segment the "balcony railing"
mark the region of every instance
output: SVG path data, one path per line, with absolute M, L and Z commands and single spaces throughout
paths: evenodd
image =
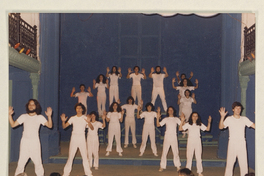
M 244 57 L 243 59 L 244 61 L 247 60 L 255 59 L 255 24 L 248 28 L 246 26 L 244 29 Z
M 13 47 L 17 49 L 18 51 L 26 53 L 31 57 L 37 59 L 37 27 L 35 24 L 33 27 L 21 18 L 20 13 L 10 13 L 9 16 L 9 44 Z

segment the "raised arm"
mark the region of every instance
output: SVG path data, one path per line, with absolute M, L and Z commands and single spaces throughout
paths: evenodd
M 181 123 L 179 127 L 179 131 L 183 131 L 183 128 L 182 127 L 185 123 L 185 118 L 183 112 L 180 117 L 181 121 Z
M 182 102 L 180 102 L 181 98 L 181 96 L 182 95 L 178 94 L 178 99 L 177 103 L 178 105 Z
M 174 77 L 172 80 L 172 86 L 175 90 L 176 89 L 178 88 L 173 84 L 177 81 L 176 80 Z
M 198 79 L 195 79 L 195 84 L 196 84 L 194 88 L 195 89 L 199 88 L 198 87 Z
M 121 67 L 118 68 L 119 75 L 120 79 L 122 77 L 121 68 Z
M 104 110 L 102 117 L 103 123 L 102 127 L 105 128 L 106 126 L 106 121 L 105 123 L 106 117 L 106 111 Z
M 179 72 L 178 70 L 176 73 L 176 77 L 179 84 L 181 80 L 180 81 Z
M 121 113 L 121 118 L 119 120 L 121 123 L 123 120 L 124 110 L 122 110 Z
M 67 119 L 66 115 L 64 113 L 62 114 L 61 115 L 62 125 L 63 129 L 67 128 L 70 124 L 67 122 L 66 124 L 65 122 Z
M 91 88 L 89 87 L 88 86 L 87 90 L 89 94 L 89 97 L 93 97 L 93 95 L 91 91 Z
M 210 115 L 208 118 L 208 124 L 206 130 L 206 131 L 210 131 L 212 118 Z
M 45 124 L 46 127 L 51 128 L 52 128 L 53 125 L 51 115 L 52 117 L 52 109 L 53 108 L 49 107 L 48 107 L 46 112 L 45 110 L 45 113 L 48 118 L 48 120 Z
M 141 110 L 141 106 L 138 106 L 137 111 L 137 119 L 140 119 Z
M 195 98 L 195 93 L 192 93 L 193 103 L 196 104 L 197 104 L 197 102 Z
M 223 129 L 224 128 L 224 124 L 223 124 L 225 116 L 226 116 L 228 112 L 226 111 L 225 113 L 225 108 L 223 107 L 221 107 L 219 111 L 221 118 L 220 116 L 219 129 Z
M 109 83 L 108 85 L 109 81 L 110 80 L 106 79 L 106 85 L 108 90 L 109 88 Z
M 10 106 L 9 109 L 9 122 L 12 128 L 17 127 L 15 126 L 21 125 L 16 121 L 14 121 L 12 115 L 14 112 L 13 107 Z
M 160 107 L 158 107 L 157 110 L 157 116 L 156 121 L 157 127 L 160 127 L 161 126 L 159 122 L 160 118 L 161 120 Z
M 75 97 L 74 91 L 75 93 L 75 87 L 73 87 L 72 90 L 71 95 L 69 96 L 74 97 Z
M 165 78 L 169 76 L 167 72 L 166 66 L 165 68 L 164 66 L 163 70 L 165 74 Z
M 94 130 L 94 128 L 92 124 L 91 123 L 91 118 L 89 114 L 86 115 L 87 119 L 84 120 L 87 122 L 88 127 L 92 130 Z
M 255 123 L 253 123 L 250 127 L 254 129 L 255 129 Z
M 154 72 L 155 71 L 153 67 L 152 66 L 151 71 L 149 75 L 149 78 L 152 78 L 152 75 Z
M 146 79 L 145 69 L 143 67 L 141 70 L 142 75 L 143 73 L 143 78 Z
M 107 70 L 106 73 L 106 77 L 109 77 L 109 72 L 110 70 L 108 66 L 106 69 Z
M 193 76 L 193 72 L 191 70 L 189 79 L 190 81 Z
M 95 84 L 96 86 L 96 80 L 94 78 L 93 83 L 93 89 L 96 89 Z
M 130 77 L 130 75 L 132 71 L 131 72 L 131 68 L 128 68 L 128 73 L 126 77 L 128 80 Z

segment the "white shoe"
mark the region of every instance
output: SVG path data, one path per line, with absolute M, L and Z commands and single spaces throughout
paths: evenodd
M 159 172 L 162 172 L 163 170 L 163 168 L 161 168 L 160 167 Z
M 119 152 L 119 156 L 122 156 L 122 154 L 123 153 Z
M 127 148 L 128 146 L 128 144 L 126 144 L 125 143 L 124 148 Z
M 133 144 L 133 147 L 136 148 L 137 148 L 136 144 Z
M 105 156 L 109 156 L 110 154 L 110 152 L 108 150 Z
M 140 152 L 139 156 L 143 156 L 143 153 Z
M 157 157 L 159 155 L 157 153 L 153 153 L 155 154 L 153 155 Z

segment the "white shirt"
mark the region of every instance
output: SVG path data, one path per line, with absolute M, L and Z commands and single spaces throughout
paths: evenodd
M 192 104 L 194 101 L 192 97 L 187 98 L 185 97 L 184 97 L 180 99 L 180 103 L 181 103 L 183 108 L 188 109 L 192 109 Z
M 194 90 L 194 86 L 185 86 L 187 87 L 182 86 L 178 86 L 177 85 L 176 90 L 179 90 L 179 93 L 181 97 L 185 97 L 185 93 L 184 95 L 185 90 L 189 89 L 190 91 L 193 90 Z
M 179 125 L 181 124 L 181 120 L 177 117 L 166 117 L 160 122 L 160 126 L 162 126 L 166 124 L 166 128 L 165 135 L 175 135 L 177 134 L 176 130 L 177 128 L 177 124 Z
M 98 94 L 101 93 L 105 93 L 105 88 L 107 88 L 107 84 L 105 83 L 99 82 L 101 83 L 96 83 L 95 86 L 95 88 L 98 88 Z
M 156 117 L 157 119 L 157 113 L 153 111 L 149 112 L 145 111 L 141 114 L 140 115 L 141 119 L 144 118 L 145 118 L 144 126 L 145 125 L 150 126 L 154 126 L 154 121 Z
M 163 85 L 163 81 L 165 77 L 165 74 L 164 73 L 156 74 L 158 73 L 154 73 L 152 74 L 153 82 L 153 87 L 161 87 L 162 89 Z
M 107 118 L 111 119 L 110 120 L 109 124 L 110 122 L 110 124 L 119 123 L 119 119 L 121 118 L 121 112 L 108 112 L 107 114 Z
M 88 129 L 89 128 L 88 132 L 88 136 L 98 136 L 98 131 L 99 127 L 101 129 L 103 129 L 103 124 L 101 122 L 97 121 L 93 122 L 91 122 L 92 125 L 94 129 L 92 131 L 89 127 L 88 125 Z
M 88 97 L 91 95 L 87 92 L 79 92 L 75 94 L 75 97 L 78 97 L 78 102 L 84 104 L 82 105 L 87 106 L 87 97 Z
M 202 125 L 202 122 L 200 126 L 196 124 L 193 123 L 191 126 L 189 123 L 187 123 L 182 126 L 183 130 L 187 130 L 187 128 L 189 132 L 188 137 L 189 138 L 197 139 L 200 138 L 201 134 L 200 136 L 200 130 L 205 131 L 207 127 L 203 124 Z
M 21 126 L 22 122 L 24 127 L 23 132 L 23 138 L 39 138 L 39 128 L 42 123 L 43 126 L 47 122 L 46 118 L 42 115 L 37 115 L 31 116 L 28 114 L 23 114 L 18 117 L 17 121 Z
M 85 131 L 87 123 L 87 122 L 84 120 L 88 118 L 84 115 L 83 115 L 79 117 L 76 115 L 74 116 L 72 116 L 68 121 L 68 122 L 70 125 L 74 125 L 73 126 L 72 134 L 80 134 L 84 135 L 85 133 Z
M 249 127 L 253 124 L 248 118 L 244 116 L 240 116 L 240 117 L 241 118 L 237 119 L 233 116 L 228 116 L 224 121 L 224 128 L 229 128 L 229 139 L 236 140 L 241 140 L 245 139 L 245 128 L 246 126 Z
M 136 104 L 132 105 L 133 104 L 129 105 L 131 104 L 125 104 L 121 106 L 121 108 L 126 110 L 126 121 L 129 120 L 134 120 L 135 114 L 134 113 L 138 106 Z
M 113 74 L 109 74 L 110 82 L 110 86 L 118 86 L 118 77 L 120 80 L 119 73 L 117 76 L 114 72 Z
M 138 75 L 137 75 L 134 73 L 133 73 L 129 75 L 130 79 L 131 77 L 133 81 L 133 85 L 142 85 L 140 83 L 141 79 L 145 79 L 144 78 L 143 74 L 138 73 Z

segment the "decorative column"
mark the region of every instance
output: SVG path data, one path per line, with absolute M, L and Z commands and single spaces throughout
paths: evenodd
M 243 116 L 247 115 L 246 114 L 246 93 L 247 89 L 249 80 L 250 82 L 249 76 L 243 76 L 239 75 L 239 79 L 241 90 L 241 104 L 243 105 L 244 109 L 242 113 Z
M 30 73 L 30 77 L 32 85 L 33 91 L 33 99 L 38 99 L 38 88 L 39 78 L 39 74 L 37 73 Z

